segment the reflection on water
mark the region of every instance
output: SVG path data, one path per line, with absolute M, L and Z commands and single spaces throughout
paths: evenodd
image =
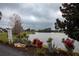
M 62 42 L 62 38 L 68 38 L 66 37 L 68 36 L 63 33 L 37 33 L 35 34 L 30 34 L 29 39 L 29 40 L 33 40 L 35 38 L 39 38 L 42 42 L 43 40 L 44 44 L 47 44 L 46 40 L 47 41 L 49 37 L 53 38 L 53 39 L 52 43 L 56 45 L 57 48 L 62 48 L 66 50 L 64 44 Z M 76 52 L 79 51 L 79 42 L 77 41 L 76 40 L 74 44 L 75 46 L 74 52 L 75 50 Z

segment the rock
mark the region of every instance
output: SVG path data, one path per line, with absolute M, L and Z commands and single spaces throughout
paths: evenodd
M 23 48 L 27 46 L 26 45 L 21 43 L 14 43 L 14 46 L 19 48 Z

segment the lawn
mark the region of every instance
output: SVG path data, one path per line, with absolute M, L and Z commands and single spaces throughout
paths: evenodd
M 1 33 L 0 34 L 0 41 L 4 43 L 8 42 L 8 36 L 7 32 L 3 32 Z
M 8 36 L 7 32 L 0 32 L 0 42 L 7 43 L 8 41 Z M 23 36 L 24 33 L 26 33 L 26 35 L 33 34 L 35 33 L 32 32 L 23 32 L 19 35 Z M 15 41 L 17 39 L 17 35 L 13 35 L 13 40 Z

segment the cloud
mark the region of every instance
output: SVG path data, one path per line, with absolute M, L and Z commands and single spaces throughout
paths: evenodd
M 25 4 L 21 3 L 0 3 L 0 9 L 2 12 L 4 16 L 7 16 L 4 18 L 8 19 L 6 18 L 10 16 L 14 13 L 18 13 L 16 14 L 20 15 L 23 27 L 26 28 L 28 27 L 37 29 L 40 28 L 50 27 L 54 29 L 54 23 L 56 18 L 62 18 L 61 15 L 60 11 L 59 13 L 59 8 L 61 4 L 57 3 L 25 3 L 27 4 L 23 3 Z M 6 22 L 2 22 L 3 23 L 4 23 Z M 1 22 L 0 20 L 0 24 Z

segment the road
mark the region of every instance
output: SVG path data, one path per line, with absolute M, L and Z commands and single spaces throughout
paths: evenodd
M 0 56 L 24 56 L 23 52 L 21 51 L 19 51 L 15 49 L 5 45 L 0 44 Z

